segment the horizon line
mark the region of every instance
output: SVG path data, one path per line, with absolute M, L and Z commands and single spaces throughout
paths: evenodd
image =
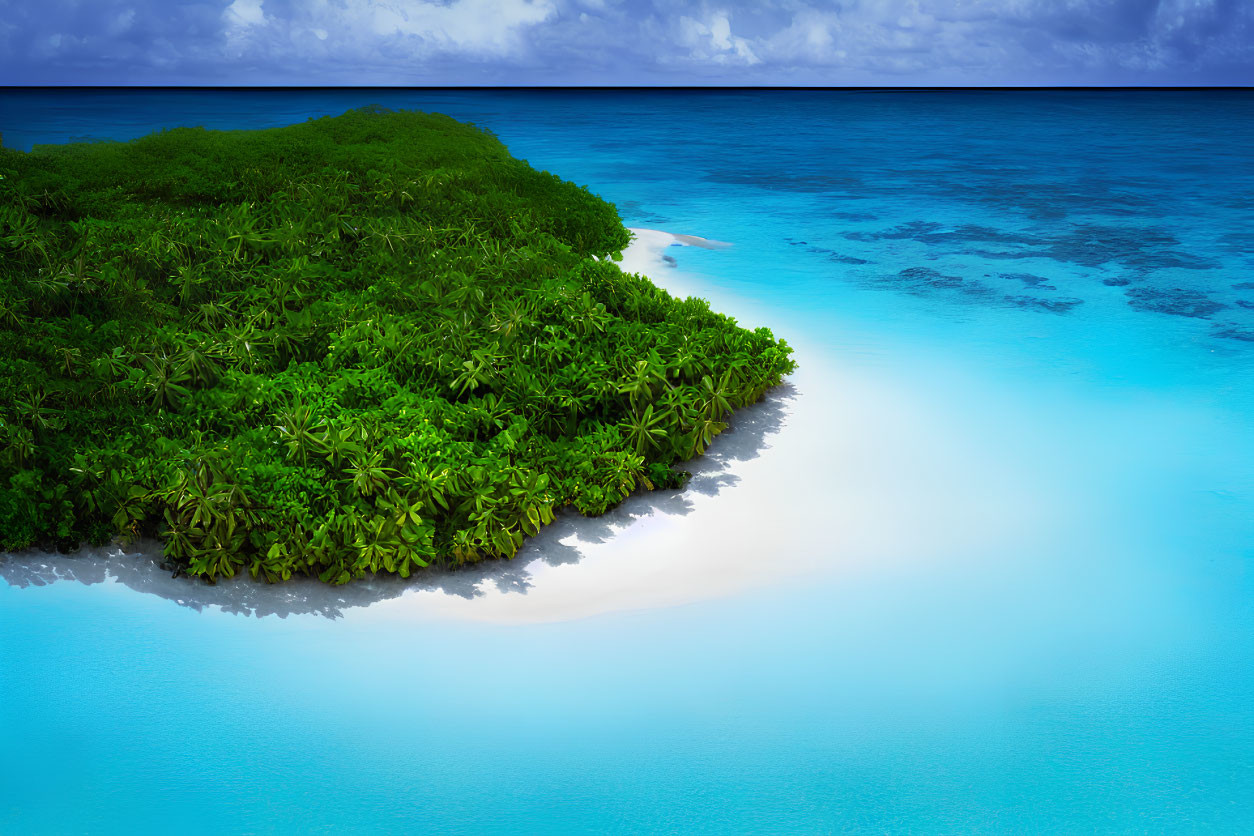
M 432 90 L 555 91 L 818 91 L 844 92 L 871 91 L 886 92 L 1026 91 L 1254 91 L 1254 85 L 925 85 L 381 85 L 373 84 L 351 85 L 239 85 L 137 84 L 0 84 L 0 91 L 35 90 L 125 90 L 132 89 L 165 90 Z

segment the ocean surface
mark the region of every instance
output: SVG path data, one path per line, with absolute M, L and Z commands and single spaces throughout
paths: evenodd
M 151 546 L 0 556 L 0 832 L 921 833 L 1237 833 L 1254 831 L 1254 94 L 1234 92 L 819 92 L 792 91 L 0 90 L 0 129 L 5 147 L 139 136 L 164 127 L 253 128 L 286 124 L 367 104 L 444 112 L 492 130 L 516 155 L 611 199 L 638 236 L 624 263 L 677 293 L 701 295 L 748 326 L 766 325 L 796 348 L 800 369 L 787 385 L 741 415 L 701 462 L 688 490 L 641 496 L 597 521 L 564 515 L 513 561 L 401 583 L 382 579 L 340 588 L 188 583 L 155 569 Z M 672 234 L 704 236 L 731 247 L 677 246 Z

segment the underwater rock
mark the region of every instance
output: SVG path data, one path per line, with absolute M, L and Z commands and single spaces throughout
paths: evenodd
M 866 260 L 851 256 L 845 255 L 834 250 L 828 248 L 815 245 L 810 245 L 807 241 L 788 238 L 784 238 L 790 246 L 800 246 L 804 247 L 806 252 L 817 254 L 824 255 L 831 261 L 836 263 L 856 265 L 862 265 L 870 263 Z
M 881 281 L 895 284 L 905 291 L 915 293 L 950 290 L 973 296 L 987 296 L 993 292 L 991 288 L 981 282 L 943 274 L 934 269 L 925 267 L 911 267 L 899 271 L 895 277 L 887 278 Z
M 1045 289 L 1052 290 L 1057 289 L 1053 286 L 1048 284 L 1048 280 L 1043 277 L 1028 273 L 999 273 L 999 277 L 1003 279 L 1018 281 L 1026 286 L 1044 290 Z
M 1191 318 L 1208 318 L 1215 313 L 1229 306 L 1211 299 L 1198 291 L 1181 288 L 1163 288 L 1141 287 L 1127 291 L 1128 304 L 1135 309 Z
M 1219 241 L 1235 254 L 1248 257 L 1254 255 L 1254 232 L 1248 231 L 1229 232 L 1219 237 Z
M 920 182 L 918 186 L 947 199 L 978 202 L 1002 211 L 1025 215 L 1036 220 L 1061 220 L 1069 215 L 1084 216 L 1100 215 L 1135 218 L 1160 217 L 1168 212 L 1154 196 L 1138 193 L 1148 185 L 1144 180 L 1130 178 L 1102 178 L 1095 176 L 1073 179 L 1063 182 L 1044 182 L 1039 179 L 1023 179 L 1020 170 L 1013 168 L 998 169 L 971 165 L 968 177 L 960 181 L 931 178 L 932 182 Z
M 1032 244 L 1039 243 L 1041 239 L 1032 234 L 1006 231 L 974 224 L 963 224 L 945 232 L 943 224 L 927 221 L 913 221 L 878 232 L 852 232 L 843 234 L 846 239 L 858 241 L 898 240 L 914 240 L 929 244 L 966 243 Z
M 1023 295 L 1008 295 L 1003 297 L 1005 301 L 1017 307 L 1044 311 L 1062 314 L 1068 312 L 1078 305 L 1083 304 L 1084 300 L 1072 297 L 1051 298 L 1047 299 Z
M 1166 229 L 1159 227 L 1122 226 L 1083 224 L 1052 234 L 999 229 L 975 224 L 964 224 L 948 229 L 943 224 L 929 221 L 914 221 L 876 232 L 857 231 L 844 233 L 845 238 L 856 241 L 912 240 L 931 245 L 948 245 L 950 251 L 1003 260 L 1043 258 L 1090 267 L 1111 263 L 1143 271 L 1168 268 L 1181 269 L 1209 269 L 1217 265 L 1214 260 L 1179 250 L 1179 240 Z M 984 249 L 989 244 L 1002 245 L 999 250 Z
M 1237 340 L 1247 342 L 1254 342 L 1254 330 L 1233 326 L 1214 329 L 1212 335 L 1218 338 Z

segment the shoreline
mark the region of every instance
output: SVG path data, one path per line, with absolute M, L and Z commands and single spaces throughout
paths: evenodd
M 487 561 L 454 570 L 419 573 L 407 581 L 376 576 L 338 588 L 299 578 L 271 587 L 244 577 L 210 586 L 170 578 L 149 559 L 145 570 L 143 545 L 64 557 L 34 552 L 22 565 L 0 557 L 0 576 L 20 586 L 41 586 L 60 580 L 113 584 L 164 597 L 191 608 L 249 615 L 305 615 L 382 621 L 528 623 L 574 620 L 617 612 L 656 609 L 737 596 L 790 594 L 816 584 L 839 586 L 867 573 L 927 572 L 937 562 L 960 568 L 991 549 L 1049 548 L 1059 533 L 1059 518 L 1085 523 L 1092 503 L 1076 499 L 1072 473 L 1051 449 L 1022 445 L 1023 433 L 1046 438 L 1045 428 L 1069 420 L 1069 403 L 1041 412 L 1038 392 L 971 375 L 961 364 L 921 364 L 913 346 L 848 354 L 794 323 L 786 337 L 797 350 L 799 370 L 762 401 L 737 411 L 706 453 L 683 466 L 695 474 L 685 489 L 635 493 L 606 515 L 586 518 L 568 510 L 529 541 L 512 561 Z M 691 246 L 667 231 L 641 228 L 624 252 L 620 268 L 643 274 L 668 293 L 709 299 L 728 316 L 762 317 L 758 304 L 667 264 L 663 256 L 670 246 Z M 1088 445 L 1122 425 L 1117 414 L 1070 440 Z
M 788 417 L 799 391 L 789 382 L 768 392 L 762 401 L 735 411 L 705 453 L 682 464 L 694 477 L 684 489 L 637 491 L 601 517 L 585 517 L 570 509 L 562 509 L 554 522 L 529 538 L 513 560 L 487 560 L 455 569 L 418 572 L 408 580 L 383 575 L 361 579 L 342 586 L 329 586 L 311 578 L 298 577 L 270 586 L 243 574 L 208 585 L 161 570 L 161 543 L 150 541 L 82 548 L 68 555 L 32 550 L 0 557 L 0 578 L 17 587 L 41 586 L 73 579 L 87 586 L 109 581 L 195 609 L 261 616 L 312 615 L 333 618 L 386 610 L 407 617 L 499 621 L 552 621 L 586 617 L 607 612 L 671 606 L 735 591 L 781 573 L 754 559 L 740 561 L 754 579 L 745 578 L 714 553 L 694 546 L 726 526 L 725 519 L 755 520 L 748 506 L 732 516 L 717 510 L 727 497 L 719 495 L 759 477 L 742 477 L 739 472 L 748 462 L 758 462 Z M 674 296 L 705 296 L 705 290 L 668 266 L 661 256 L 672 245 L 719 250 L 732 245 L 691 235 L 638 228 L 618 264 L 624 271 L 640 273 Z M 649 560 L 633 556 L 637 550 L 649 552 Z
M 677 233 L 652 228 L 640 227 L 626 227 L 634 236 L 633 241 L 638 240 L 649 242 L 666 240 L 665 246 L 673 245 L 690 246 L 704 249 L 723 250 L 732 247 L 732 243 L 715 240 L 689 234 Z

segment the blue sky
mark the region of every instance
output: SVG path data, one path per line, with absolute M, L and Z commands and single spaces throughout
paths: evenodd
M 898 85 L 1249 84 L 1254 82 L 1254 0 L 880 0 L 728 2 L 641 0 L 76 0 L 0 0 L 0 84 L 377 85 Z

